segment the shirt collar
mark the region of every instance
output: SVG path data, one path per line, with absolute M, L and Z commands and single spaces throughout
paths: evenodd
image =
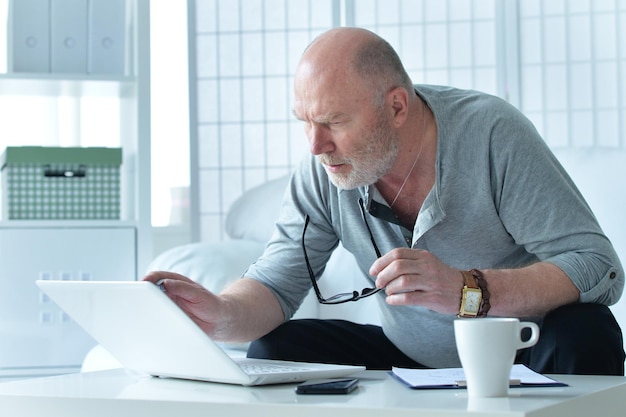
M 400 220 L 386 202 L 378 190 L 374 185 L 365 186 L 365 206 L 368 213 L 376 218 L 401 226 L 403 226 Z

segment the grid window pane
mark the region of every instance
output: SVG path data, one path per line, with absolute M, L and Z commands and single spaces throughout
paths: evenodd
M 450 24 L 450 38 L 454 40 L 450 44 L 450 65 L 453 67 L 463 66 L 468 67 L 472 65 L 472 51 L 474 50 L 472 42 L 472 28 L 470 24 L 466 22 L 461 23 L 456 23 Z
M 240 11 L 240 6 L 239 1 L 217 1 L 216 14 L 215 11 L 206 11 L 211 14 L 219 16 L 218 25 L 220 31 L 239 31 Z
M 284 120 L 290 117 L 291 111 L 288 107 L 289 88 L 284 78 L 271 78 L 266 80 L 266 89 L 267 93 L 265 102 L 266 116 L 266 120 L 271 121 Z
M 217 24 L 205 23 L 197 29 L 197 79 L 192 81 L 197 91 L 197 132 L 199 155 L 198 188 L 201 194 L 199 211 L 202 234 L 201 239 L 219 240 L 225 237 L 221 224 L 229 205 L 246 189 L 279 175 L 286 175 L 299 160 L 293 160 L 293 150 L 305 143 L 300 125 L 297 139 L 298 145 L 292 145 L 291 112 L 292 73 L 305 47 L 317 34 L 330 28 L 333 21 L 332 11 L 333 1 L 307 0 L 264 0 L 244 1 L 216 0 L 210 3 L 199 1 L 197 8 L 207 15 L 217 16 Z
M 263 63 L 264 63 L 263 57 L 264 49 L 264 38 L 259 35 L 263 32 L 253 32 L 249 33 L 244 33 L 241 35 L 242 57 L 242 76 L 262 76 L 264 73 Z
M 443 68 L 448 66 L 448 56 L 447 51 L 448 45 L 447 26 L 444 24 L 427 24 L 426 29 L 428 36 L 426 47 L 426 57 L 425 64 L 427 68 Z
M 236 76 L 240 75 L 241 64 L 240 59 L 240 38 L 238 34 L 231 34 L 227 33 L 219 36 L 218 44 L 219 58 L 219 67 L 220 75 L 225 76 Z
M 219 121 L 224 122 L 240 122 L 242 119 L 242 113 L 241 98 L 242 94 L 240 86 L 240 79 L 233 79 L 225 78 L 218 81 L 219 89 Z
M 624 124 L 618 116 L 625 106 L 620 89 L 624 82 L 624 77 L 619 70 L 623 65 L 622 43 L 620 18 L 615 11 L 624 1 L 611 1 L 593 2 L 581 0 L 563 0 L 555 2 L 520 2 L 520 23 L 521 69 L 522 111 L 527 112 L 539 109 L 542 113 L 541 120 L 545 121 L 540 130 L 551 147 L 584 146 L 602 146 L 623 147 Z M 555 127 L 563 117 L 562 110 L 569 121 L 568 137 L 564 137 Z M 592 109 L 581 117 L 580 110 Z M 559 69 L 561 62 L 565 69 Z M 533 98 L 541 96 L 540 101 Z
M 286 64 L 286 34 L 282 32 L 277 33 L 269 33 L 265 35 L 265 75 L 280 75 L 284 76 L 288 71 Z
M 592 67 L 590 63 L 577 63 L 570 66 L 570 82 L 568 86 L 568 90 L 570 95 L 570 104 L 573 109 L 588 109 L 591 105 L 589 99 L 593 94 L 592 85 L 593 87 L 593 82 Z
M 218 122 L 219 118 L 219 108 L 218 104 L 219 96 L 218 84 L 216 80 L 197 80 L 196 86 L 197 92 L 197 116 L 200 123 Z
M 196 0 L 196 11 L 195 15 L 196 23 L 196 30 L 198 33 L 213 32 L 217 31 L 217 21 L 215 12 L 216 8 L 216 0 Z
M 591 111 L 576 111 L 572 113 L 571 122 L 572 129 L 571 131 L 572 145 L 575 147 L 580 147 L 593 146 L 594 141 L 593 139 L 594 135 L 593 122 L 593 115 Z
M 595 16 L 594 21 L 594 29 L 595 33 L 594 42 L 595 58 L 599 60 L 608 59 L 617 59 L 617 48 L 616 44 L 617 40 L 617 33 L 615 23 L 616 23 L 614 14 L 603 14 Z
M 357 26 L 364 26 L 375 25 L 377 22 L 377 0 L 360 0 L 358 5 L 355 9 L 354 19 Z M 414 6 L 415 2 L 411 0 L 409 6 Z
M 287 5 L 288 19 L 289 28 L 296 29 L 304 29 L 309 27 L 310 9 L 311 5 L 309 0 L 289 0 Z
M 570 12 L 571 13 L 588 13 L 590 10 L 590 0 L 569 0 L 567 5 Z
M 542 58 L 541 57 L 543 48 L 542 45 L 540 20 L 536 19 L 530 19 L 522 22 L 521 25 L 521 31 L 523 34 L 523 41 L 520 45 L 521 53 L 521 64 L 535 64 L 541 62 Z
M 242 150 L 241 128 L 239 124 L 222 124 L 219 132 L 220 142 L 220 159 L 222 168 L 237 168 L 241 166 Z
M 496 63 L 496 51 L 495 40 L 496 38 L 494 22 L 490 21 L 491 22 L 478 22 L 473 25 L 473 35 L 472 39 L 473 45 L 472 49 L 474 53 L 474 64 L 480 66 L 490 66 L 495 67 Z M 454 39 L 455 43 L 459 39 Z
M 240 9 L 240 16 L 242 28 L 248 31 L 261 31 L 263 28 L 263 15 L 264 11 L 263 4 L 263 0 L 245 0 Z M 237 3 L 235 0 L 231 3 Z
M 398 0 L 388 0 L 384 2 L 378 2 L 377 19 L 377 23 L 381 25 L 392 25 L 396 26 L 400 15 L 399 9 L 400 5 Z
M 472 17 L 475 19 L 481 19 L 494 20 L 496 12 L 496 2 L 501 0 L 481 0 L 477 1 L 475 0 L 471 2 L 472 6 Z
M 199 160 L 201 163 L 201 168 L 218 168 L 221 164 L 218 138 L 219 138 L 217 125 L 212 125 L 206 124 L 198 127 L 198 133 L 197 137 L 198 143 Z
M 333 18 L 333 0 L 315 0 L 310 2 L 310 21 L 311 27 L 316 28 L 326 28 L 332 26 Z
M 425 20 L 431 22 L 446 22 L 448 14 L 447 1 L 424 1 L 425 9 Z
M 590 20 L 588 16 L 573 16 L 570 20 L 568 36 L 569 44 L 569 53 L 571 61 L 590 60 L 591 58 L 591 33 Z
M 467 21 L 471 20 L 474 12 L 472 6 L 475 2 L 464 0 L 449 0 L 450 7 L 449 10 L 449 20 L 453 22 L 459 20 L 463 21 Z M 478 2 L 479 4 L 482 2 Z
M 618 130 L 619 122 L 618 118 L 619 112 L 615 110 L 601 110 L 598 112 L 597 135 L 597 145 L 601 147 L 607 147 L 614 148 L 619 146 L 619 134 Z
M 290 2 L 285 0 L 264 0 L 264 13 L 265 17 L 264 22 L 264 27 L 266 31 L 273 30 L 284 30 L 286 21 L 286 11 L 289 6 Z
M 605 108 L 609 107 L 614 108 L 618 105 L 618 97 L 616 87 L 618 85 L 617 66 L 611 62 L 599 62 L 595 69 L 596 71 L 595 77 L 596 81 L 595 85 L 596 99 L 596 105 L 600 108 Z
M 562 15 L 565 11 L 566 3 L 565 5 L 565 0 L 552 0 L 548 1 L 543 1 L 542 3 L 543 11 L 545 15 Z
M 543 45 L 545 45 L 544 54 L 545 62 L 563 62 L 567 59 L 565 54 L 566 50 L 565 46 L 566 42 L 565 20 L 561 17 L 555 17 L 553 18 L 546 18 L 544 26 L 544 34 L 542 40 Z
M 545 76 L 546 80 L 544 92 L 545 96 L 545 101 L 546 109 L 562 111 L 568 108 L 567 77 L 567 67 L 564 65 L 550 65 L 545 67 Z
M 265 106 L 262 105 L 265 95 L 265 84 L 263 78 L 247 78 L 242 81 L 244 90 L 243 99 L 243 120 L 246 122 L 262 122 L 265 118 Z
M 243 159 L 244 166 L 256 166 L 263 165 L 258 162 L 267 160 L 265 134 L 265 123 L 258 123 L 246 123 L 244 127 L 243 154 L 244 161 Z
M 215 77 L 218 75 L 217 40 L 217 36 L 201 34 L 197 36 L 196 40 L 197 46 L 196 58 L 197 64 L 197 75 L 200 77 Z

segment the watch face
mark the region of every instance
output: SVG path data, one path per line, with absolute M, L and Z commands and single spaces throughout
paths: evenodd
M 474 313 L 478 312 L 480 307 L 481 297 L 481 292 L 476 290 L 466 290 L 464 301 L 465 299 L 464 308 L 465 312 L 470 312 Z

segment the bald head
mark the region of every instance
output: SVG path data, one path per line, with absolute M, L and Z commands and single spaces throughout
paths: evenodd
M 393 48 L 385 41 L 374 33 L 359 28 L 338 28 L 324 33 L 314 40 L 305 51 L 298 65 L 294 79 L 294 115 L 303 122 L 312 153 L 317 156 L 337 187 L 348 189 L 374 183 L 395 170 L 406 176 L 405 165 L 414 163 L 416 159 L 414 147 L 418 119 L 424 125 L 423 111 L 416 118 L 419 98 L 414 92 L 412 83 Z M 399 178 L 398 173 L 392 173 L 392 178 Z
M 320 82 L 324 81 L 343 84 L 348 88 L 357 87 L 359 84 L 381 99 L 388 90 L 397 87 L 403 87 L 409 91 L 413 90 L 412 83 L 398 56 L 390 44 L 376 34 L 365 29 L 359 28 L 342 27 L 325 32 L 315 39 L 306 49 L 297 68 L 296 77 L 314 77 Z

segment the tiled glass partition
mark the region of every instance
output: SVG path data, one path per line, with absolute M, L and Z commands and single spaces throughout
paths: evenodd
M 362 26 L 379 33 L 395 47 L 416 83 L 442 84 L 481 90 L 506 98 L 529 116 L 552 147 L 624 147 L 626 140 L 626 0 L 213 0 L 190 0 L 194 19 L 191 26 L 192 64 L 191 84 L 192 104 L 192 194 L 198 197 L 192 213 L 195 240 L 211 241 L 224 239 L 223 221 L 230 204 L 245 190 L 264 181 L 289 173 L 308 148 L 301 126 L 291 115 L 292 74 L 301 52 L 317 34 L 337 25 Z
M 295 1 L 278 0 L 268 1 L 196 0 L 196 14 L 197 128 L 197 187 L 199 198 L 199 221 L 197 229 L 202 240 L 219 240 L 224 238 L 223 223 L 225 213 L 231 203 L 246 189 L 270 179 L 288 174 L 306 150 L 306 142 L 301 133 L 302 129 L 291 114 L 291 79 L 294 67 L 302 51 L 315 36 L 333 26 L 333 0 Z
M 496 0 L 470 1 L 466 0 L 428 1 L 399 1 L 357 0 L 352 2 L 352 16 L 345 22 L 352 26 L 364 27 L 379 34 L 391 43 L 402 58 L 404 65 L 415 83 L 422 83 L 459 86 L 465 88 L 473 88 L 494 94 L 498 94 L 496 41 L 498 28 L 496 24 Z
M 557 1 L 521 0 L 519 4 L 521 98 L 521 107 L 525 114 L 530 117 L 552 147 L 584 146 L 623 147 L 626 142 L 626 0 L 563 0 Z

